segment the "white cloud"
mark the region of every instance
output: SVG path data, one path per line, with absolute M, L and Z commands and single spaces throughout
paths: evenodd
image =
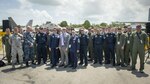
M 25 0 L 18 0 L 20 3 L 20 8 L 23 9 L 31 8 L 32 6 L 32 5 L 29 1 Z
M 42 5 L 49 5 L 52 6 L 50 5 L 54 6 L 61 5 L 61 1 L 60 3 L 61 0 L 28 0 L 29 2 Z
M 41 24 L 47 21 L 52 20 L 52 18 L 48 13 L 47 11 L 43 10 L 39 11 L 41 10 L 33 9 L 32 8 L 27 10 L 17 9 L 12 9 L 7 11 L 7 13 L 11 14 L 14 19 L 14 21 L 15 19 L 17 23 L 23 25 L 25 25 L 26 24 L 28 20 L 33 19 L 34 20 L 33 24 L 34 22 L 34 25 L 39 24 Z
M 120 13 L 120 17 L 116 19 L 119 19 L 117 20 L 128 21 L 147 21 L 148 19 L 147 20 L 148 16 L 148 12 L 149 10 L 148 9 L 150 6 L 148 7 L 145 6 L 141 4 L 136 0 L 134 0 L 130 1 L 130 4 L 129 1 L 129 0 L 124 1 L 126 0 L 122 1 L 123 2 L 122 6 L 123 5 L 122 9 L 123 8 Z
M 82 8 L 83 6 L 83 15 L 82 19 L 88 19 L 94 22 L 99 22 L 97 23 L 103 22 L 120 21 L 147 21 L 148 15 L 148 9 L 150 6 L 146 6 L 140 3 L 136 0 L 91 0 L 93 1 L 89 0 L 86 0 L 83 5 Z
M 139 3 L 145 6 L 150 6 L 150 1 L 148 0 L 137 0 Z
M 87 19 L 91 21 L 93 23 L 108 22 L 115 21 L 117 17 L 118 17 L 120 12 L 122 9 L 122 5 L 121 1 L 123 0 L 117 0 L 119 1 L 113 0 L 83 0 L 80 5 L 80 8 L 83 8 L 79 11 L 80 13 L 79 12 L 80 16 L 79 14 L 80 18 L 79 16 L 80 19 L 78 19 L 83 21 Z
M 33 22 L 34 25 L 39 24 L 46 23 L 44 22 L 52 20 L 52 18 L 46 10 L 42 10 L 34 9 L 32 8 L 32 4 L 26 0 L 18 0 L 20 3 L 20 8 L 10 9 L 6 10 L 6 12 L 9 16 L 13 17 L 17 24 L 26 25 L 27 22 L 31 19 L 35 20 Z
M 45 23 L 45 21 L 49 20 L 53 22 L 58 23 L 64 20 L 68 21 L 70 23 L 83 23 L 83 21 L 87 19 L 91 21 L 93 23 L 107 22 L 116 21 L 147 21 L 148 15 L 148 11 L 150 7 L 150 3 L 149 0 L 18 0 L 20 3 L 20 8 L 12 9 L 8 9 L 7 12 L 8 15 L 15 17 L 14 20 L 17 18 L 17 21 L 21 24 L 23 23 L 24 25 L 24 20 L 26 20 L 33 19 L 35 24 L 40 24 Z

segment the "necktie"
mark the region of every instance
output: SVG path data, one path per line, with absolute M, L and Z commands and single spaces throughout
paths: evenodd
M 119 34 L 118 41 L 120 41 L 121 34 Z
M 62 33 L 62 43 L 61 41 L 63 47 L 64 45 L 64 33 Z

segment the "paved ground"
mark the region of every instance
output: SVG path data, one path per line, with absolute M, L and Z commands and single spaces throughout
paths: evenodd
M 142 74 L 137 71 L 129 71 L 128 68 L 113 67 L 110 65 L 103 65 L 101 66 L 97 64 L 96 65 L 92 65 L 91 62 L 86 69 L 81 66 L 79 66 L 77 70 L 73 70 L 69 68 L 56 68 L 52 69 L 51 70 L 50 65 L 46 65 L 32 66 L 28 68 L 22 67 L 24 68 L 18 68 L 14 70 L 11 69 L 11 66 L 7 66 L 3 67 L 0 68 L 0 84 L 150 84 L 150 59 L 148 59 L 148 61 L 145 65 L 145 72 L 146 73 Z M 139 64 L 138 63 L 137 65 L 137 69 L 139 68 Z M 139 63 L 139 61 L 137 62 Z M 17 67 L 19 67 L 18 65 Z M 2 55 L 1 56 L 2 58 Z

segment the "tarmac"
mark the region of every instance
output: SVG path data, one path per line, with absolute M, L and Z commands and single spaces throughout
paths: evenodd
M 25 67 L 19 68 L 19 65 L 16 66 L 16 69 L 12 69 L 12 67 L 13 66 L 9 65 L 2 67 L 0 67 L 0 84 L 150 84 L 150 59 L 148 59 L 145 65 L 144 73 L 140 73 L 138 72 L 139 66 L 139 57 L 138 59 L 136 69 L 138 69 L 134 71 L 130 71 L 129 68 L 130 67 L 118 67 L 120 66 L 113 67 L 113 66 L 109 64 L 108 65 L 102 64 L 104 65 L 94 64 L 94 65 L 90 62 L 86 68 L 82 66 L 78 66 L 76 70 L 70 68 L 58 67 L 57 67 L 53 69 L 50 68 L 50 63 L 38 65 L 32 65 L 29 67 Z M 0 58 L 4 57 L 3 56 L 1 53 Z

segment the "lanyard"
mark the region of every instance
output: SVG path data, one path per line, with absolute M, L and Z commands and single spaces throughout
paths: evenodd
M 121 34 L 118 34 L 118 41 L 120 41 Z
M 130 35 L 131 33 L 128 33 L 128 41 L 130 37 Z
M 138 35 L 142 33 L 136 33 L 138 37 L 139 40 L 141 40 L 140 35 Z

